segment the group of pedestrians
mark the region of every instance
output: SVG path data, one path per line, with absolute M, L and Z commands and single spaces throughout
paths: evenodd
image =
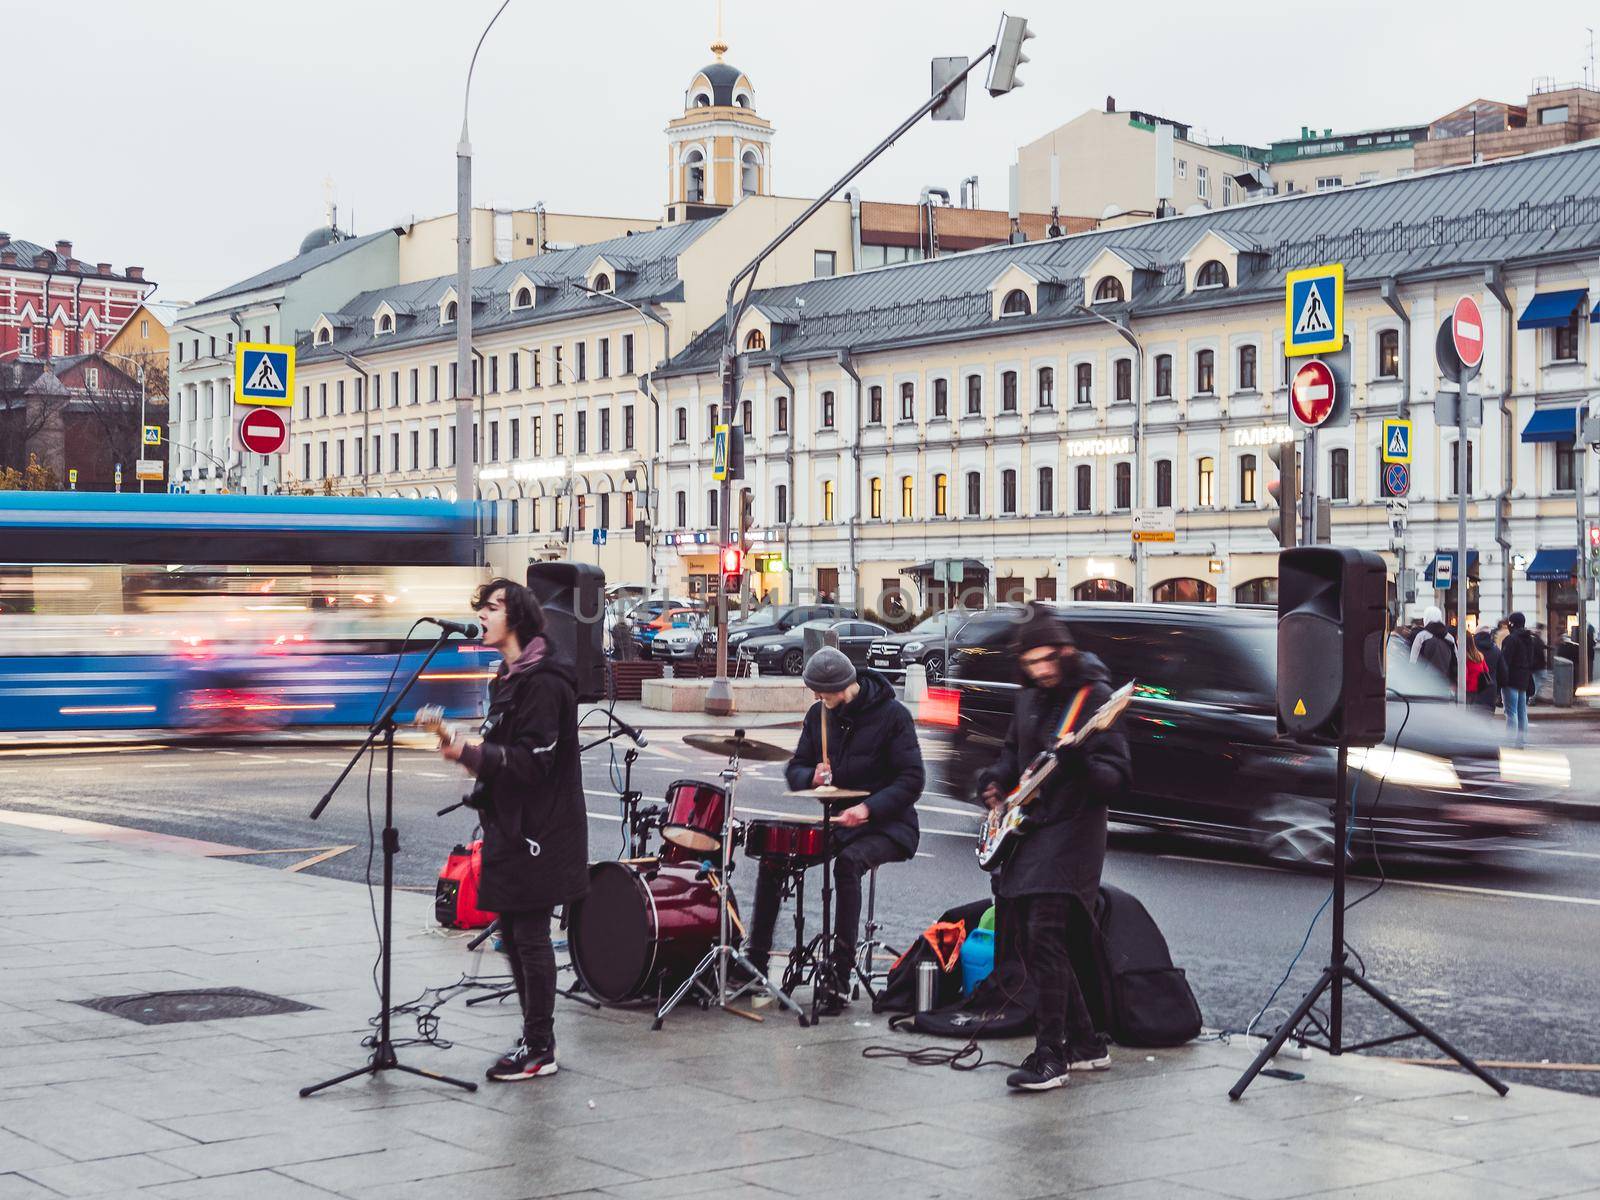
M 1483 623 L 1465 643 L 1467 702 L 1490 711 L 1504 710 L 1508 732 L 1521 744 L 1525 740 L 1528 727 L 1528 708 L 1548 663 L 1548 653 L 1541 637 L 1527 626 L 1524 614 L 1515 611 L 1492 627 Z M 1458 670 L 1458 643 L 1437 605 L 1427 607 L 1421 627 L 1413 630 L 1410 639 L 1409 660 L 1435 668 L 1454 686 Z

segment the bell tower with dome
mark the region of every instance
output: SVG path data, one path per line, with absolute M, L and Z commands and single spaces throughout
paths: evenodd
M 718 215 L 751 194 L 772 195 L 772 124 L 755 114 L 755 91 L 746 73 L 725 61 L 728 46 L 722 34 L 721 5 L 719 1 L 717 35 L 710 47 L 715 60 L 695 73 L 685 91 L 683 115 L 668 123 L 668 219 L 669 223 Z

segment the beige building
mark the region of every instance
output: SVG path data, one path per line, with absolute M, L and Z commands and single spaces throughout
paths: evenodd
M 1418 149 L 1428 139 L 1428 126 L 1402 126 L 1335 134 L 1330 128 L 1320 133 L 1303 126 L 1299 137 L 1272 142 L 1268 152 L 1267 181 L 1278 195 L 1318 190 L 1407 176 L 1416 169 Z
M 474 268 L 528 258 L 553 250 L 588 244 L 655 228 L 659 222 L 654 219 L 595 216 L 547 212 L 542 204 L 528 209 L 514 210 L 475 208 L 472 217 L 472 255 Z M 398 282 L 407 283 L 447 274 L 455 270 L 458 218 L 454 213 L 411 222 L 402 228 L 398 243 Z
M 1478 99 L 1437 119 L 1431 126 L 1426 144 L 1418 148 L 1418 167 L 1423 168 L 1455 165 L 1476 160 L 1480 162 L 1530 153 L 1600 137 L 1600 90 L 1576 85 L 1546 84 L 1530 94 L 1523 105 Z
M 1431 600 L 1434 553 L 1454 546 L 1456 430 L 1435 423 L 1434 331 L 1459 294 L 1474 294 L 1485 309 L 1484 426 L 1469 431 L 1469 609 L 1493 618 L 1520 607 L 1536 622 L 1560 627 L 1575 609 L 1574 410 L 1600 388 L 1600 328 L 1590 322 L 1590 297 L 1600 290 L 1600 145 L 1327 195 L 1313 194 L 903 266 L 758 294 L 739 336 L 768 349 L 747 353 L 740 415 L 749 431 L 747 476 L 764 563 L 754 586 L 787 597 L 829 592 L 876 612 L 900 589 L 912 609 L 940 602 L 930 565 L 943 558 L 967 561 L 966 587 L 1004 598 L 1191 600 L 1221 603 L 1274 600 L 1277 545 L 1268 528 L 1269 447 L 1291 436 L 1286 387 L 1295 363 L 1283 357 L 1284 273 L 1325 261 L 1345 263 L 1353 421 L 1320 434 L 1314 461 L 1320 495 L 1331 499 L 1334 541 L 1372 549 L 1415 574 L 1414 613 Z M 714 345 L 702 339 L 657 375 L 667 434 L 658 475 L 663 519 L 683 552 L 669 585 L 690 588 L 717 523 L 705 428 L 717 395 Z M 1380 456 L 1380 420 L 1404 414 L 1415 423 L 1408 527 L 1397 541 L 1388 522 Z M 1130 535 L 1139 508 L 1170 521 L 1175 540 L 1136 548 Z

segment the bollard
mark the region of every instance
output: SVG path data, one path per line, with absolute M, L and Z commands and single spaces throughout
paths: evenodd
M 748 678 L 753 679 L 760 679 L 759 668 L 759 664 L 751 659 L 748 669 Z
M 926 668 L 920 663 L 911 663 L 906 667 L 903 702 L 913 718 L 920 717 L 922 704 L 927 700 L 927 689 Z

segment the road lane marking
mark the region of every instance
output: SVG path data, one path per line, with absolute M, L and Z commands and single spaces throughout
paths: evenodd
M 1537 847 L 1526 848 L 1526 852 L 1593 860 L 1600 860 L 1600 853 Z
M 151 744 L 147 745 L 131 744 L 94 747 L 88 746 L 75 746 L 41 747 L 22 749 L 0 749 L 0 757 L 8 758 L 63 757 L 86 754 L 102 754 L 143 753 L 165 748 L 158 745 Z
M 1505 898 L 1600 907 L 1600 897 L 1581 897 L 1444 883 L 1433 881 L 1399 879 L 1391 876 L 1386 882 L 1392 887 L 1406 887 Z M 1285 875 L 1293 875 L 1297 872 L 1260 864 L 1240 863 L 1223 860 L 1177 855 L 1157 855 L 1159 859 L 1269 872 Z M 1371 883 L 1371 878 L 1359 877 L 1359 883 Z
M 356 848 L 356 845 L 343 845 L 329 848 L 293 864 L 284 869 L 289 873 L 296 873 L 331 859 Z

